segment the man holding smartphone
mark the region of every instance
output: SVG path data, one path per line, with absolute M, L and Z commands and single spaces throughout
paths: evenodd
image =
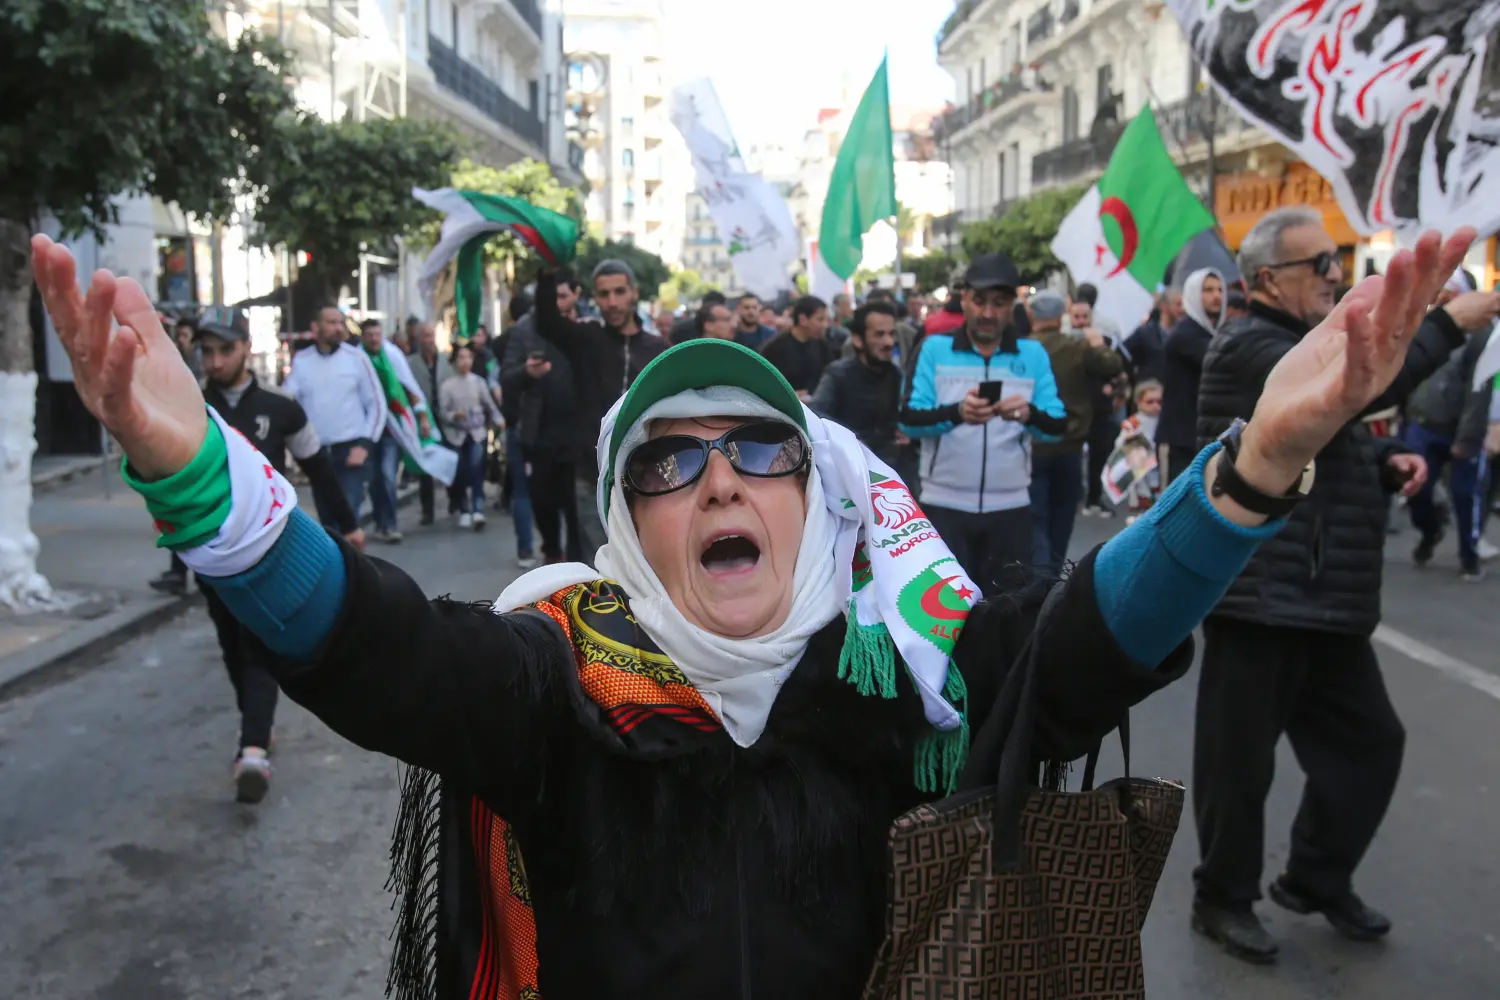
M 961 294 L 965 325 L 946 334 L 929 334 L 921 346 L 901 416 L 902 432 L 921 441 L 921 504 L 927 515 L 967 572 L 989 594 L 1001 592 L 1023 580 L 1032 561 L 1033 544 L 1030 503 L 1031 439 L 1057 440 L 1066 428 L 1066 410 L 1058 394 L 1047 350 L 1039 343 L 1017 337 L 1013 313 L 1021 278 L 1009 256 L 996 254 L 977 257 L 965 272 Z

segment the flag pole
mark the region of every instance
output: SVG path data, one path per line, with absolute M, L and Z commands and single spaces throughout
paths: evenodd
M 899 215 L 892 217 L 891 223 L 896 235 L 895 270 L 896 284 L 895 294 L 898 302 L 905 303 L 906 298 L 902 281 L 903 260 L 899 229 Z

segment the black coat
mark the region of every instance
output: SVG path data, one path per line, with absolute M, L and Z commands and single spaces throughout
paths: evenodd
M 1129 370 L 1133 380 L 1137 383 L 1148 379 L 1165 380 L 1165 344 L 1169 333 L 1164 330 L 1159 320 L 1152 318 L 1136 329 L 1124 342 L 1124 348 L 1129 357 Z
M 890 363 L 872 368 L 857 358 L 845 358 L 834 362 L 825 369 L 809 404 L 815 412 L 846 427 L 879 458 L 894 467 L 897 461 L 896 435 L 901 403 L 902 375 L 900 368 Z
M 315 658 L 272 666 L 285 691 L 354 743 L 440 774 L 444 785 L 478 797 L 511 825 L 524 865 L 536 924 L 540 993 L 549 1000 L 689 1000 L 745 996 L 854 1000 L 861 995 L 884 930 L 887 877 L 886 837 L 893 818 L 925 798 L 913 785 L 913 744 L 928 731 L 916 692 L 900 670 L 896 699 L 863 696 L 837 672 L 846 627 L 840 618 L 816 634 L 780 693 L 761 739 L 741 749 L 721 730 L 677 728 L 647 744 L 607 723 L 600 705 L 583 692 L 570 645 L 555 620 L 531 609 L 498 616 L 488 606 L 428 600 L 416 583 L 394 566 L 343 547 L 349 579 L 343 614 Z M 1040 697 L 1034 756 L 1074 760 L 1096 746 L 1131 705 L 1183 675 L 1193 658 L 1190 638 L 1155 668 L 1133 663 L 1119 648 L 1097 606 L 1091 553 L 1070 575 L 1050 628 L 1038 641 Z M 967 684 L 970 726 L 977 732 L 1036 618 L 1041 595 L 977 604 L 953 653 Z M 406 931 L 423 936 L 436 930 L 439 1000 L 467 997 L 484 953 L 473 944 L 480 911 L 471 891 L 472 853 L 457 850 L 457 868 L 437 867 L 442 904 L 430 907 L 436 927 L 417 920 Z
M 556 275 L 544 272 L 537 280 L 534 312 L 537 332 L 560 349 L 573 367 L 576 403 L 573 433 L 576 469 L 580 478 L 596 481 L 599 474 L 596 449 L 600 425 L 604 416 L 649 362 L 669 347 L 663 338 L 643 331 L 628 335 L 602 323 L 573 321 L 563 317 L 556 303 Z
M 577 408 L 574 370 L 567 357 L 557 345 L 541 337 L 537 331 L 534 312 L 525 316 L 509 330 L 501 366 L 502 410 L 508 422 L 514 422 L 523 451 L 532 463 L 569 462 L 574 460 L 574 439 Z M 543 352 L 552 366 L 551 371 L 539 380 L 526 374 L 526 360 L 534 352 Z
M 1184 316 L 1173 328 L 1165 343 L 1162 360 L 1163 378 L 1163 402 L 1156 438 L 1157 443 L 1189 451 L 1196 450 L 1198 437 L 1197 427 L 1198 401 L 1203 364 L 1213 334 L 1191 317 Z
M 1212 614 L 1262 624 L 1359 635 L 1371 634 L 1380 619 L 1380 597 L 1386 525 L 1384 463 L 1396 446 L 1373 438 L 1366 424 L 1358 419 L 1347 424 L 1318 455 L 1312 493 L 1295 508 L 1282 532 L 1263 543 Z M 1199 444 L 1213 440 L 1238 417 L 1249 419 L 1272 367 L 1308 332 L 1307 324 L 1253 300 L 1249 316 L 1229 322 L 1213 339 L 1205 359 L 1199 395 Z M 1464 334 L 1442 310 L 1433 310 L 1423 322 L 1409 347 L 1405 363 L 1390 387 L 1365 410 L 1369 414 L 1400 404 L 1419 384 L 1445 362 L 1452 350 L 1463 342 Z

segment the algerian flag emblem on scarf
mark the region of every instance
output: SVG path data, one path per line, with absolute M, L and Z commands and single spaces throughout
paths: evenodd
M 1126 335 L 1147 317 L 1153 305 L 1153 294 L 1176 255 L 1194 235 L 1214 225 L 1214 219 L 1187 186 L 1160 137 L 1152 110 L 1148 105 L 1125 129 L 1099 182 L 1089 190 L 1065 218 L 1049 248 L 1067 266 L 1075 282 L 1093 284 L 1099 291 L 1095 314 L 1113 320 Z
M 510 232 L 552 265 L 562 265 L 574 259 L 579 233 L 578 222 L 566 216 L 513 197 L 449 188 L 432 191 L 414 188 L 413 197 L 444 214 L 440 240 L 429 254 L 417 281 L 424 296 L 429 296 L 438 277 L 451 261 L 457 260 L 455 295 L 460 337 L 467 339 L 481 322 L 483 285 L 483 247 L 495 234 Z
M 365 351 L 379 378 L 387 405 L 386 428 L 396 440 L 404 455 L 410 471 L 431 476 L 446 486 L 451 485 L 456 477 L 458 455 L 452 450 L 444 447 L 437 441 L 437 431 L 434 423 L 429 417 L 429 435 L 424 439 L 407 393 L 383 347 L 378 352 Z

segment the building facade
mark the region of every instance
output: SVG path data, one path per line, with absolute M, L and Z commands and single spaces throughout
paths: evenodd
M 697 272 L 704 281 L 717 285 L 721 291 L 732 293 L 738 290 L 732 262 L 706 202 L 695 190 L 686 195 L 685 228 L 686 233 L 682 254 L 682 266 Z
M 566 97 L 568 127 L 583 148 L 582 171 L 590 186 L 585 208 L 589 230 L 598 238 L 633 244 L 658 255 L 670 265 L 682 265 L 686 234 L 686 197 L 693 184 L 687 149 L 668 118 L 668 102 L 672 81 L 664 52 L 663 13 L 660 0 L 568 0 L 563 24 L 568 63 Z

